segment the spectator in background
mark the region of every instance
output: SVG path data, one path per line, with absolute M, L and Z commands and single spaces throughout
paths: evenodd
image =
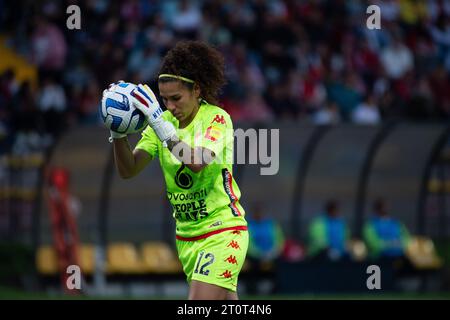
M 226 58 L 228 85 L 221 99 L 236 120 L 247 120 L 268 121 L 282 119 L 302 120 L 310 116 L 315 124 L 329 124 L 352 120 L 358 123 L 378 123 L 377 112 L 362 102 L 362 97 L 371 92 L 384 120 L 401 117 L 422 121 L 439 119 L 444 121 L 450 117 L 450 95 L 448 73 L 450 65 L 450 5 L 445 1 L 375 0 L 381 9 L 383 29 L 369 30 L 360 20 L 366 18 L 366 5 L 359 1 L 321 1 L 302 3 L 295 1 L 153 1 L 129 0 L 117 2 L 111 1 L 80 1 L 87 8 L 83 12 L 82 29 L 75 32 L 65 27 L 66 15 L 60 2 L 52 0 L 10 6 L 4 1 L 0 24 L 5 27 L 6 45 L 18 53 L 28 57 L 42 75 L 56 75 L 63 80 L 62 86 L 68 96 L 86 86 L 93 78 L 101 88 L 118 79 L 127 79 L 134 82 L 154 82 L 155 69 L 165 52 L 182 38 L 202 39 L 215 46 Z M 5 90 L 2 78 L 0 88 L 0 107 L 10 105 L 14 95 Z M 273 117 L 253 111 L 255 106 L 262 107 L 259 97 L 252 90 L 258 91 L 263 97 Z M 9 131 L 10 108 L 2 108 L 0 118 L 5 128 Z M 78 113 L 77 104 L 68 99 L 68 109 Z M 324 107 L 327 100 L 337 103 L 337 112 L 331 104 Z M 40 97 L 43 84 L 39 83 L 36 95 Z M 88 110 L 93 104 L 85 103 Z
M 406 116 L 417 121 L 423 120 L 427 120 L 431 119 L 435 117 L 437 113 L 434 107 L 434 103 L 431 89 L 426 77 L 420 76 L 415 79 L 415 91 L 411 92 L 411 96 L 407 104 Z
M 372 94 L 367 94 L 361 103 L 357 105 L 357 107 L 353 110 L 352 115 L 352 121 L 357 124 L 368 125 L 375 125 L 380 123 L 381 119 L 379 109 L 375 102 L 375 100 Z
M 325 213 L 321 214 L 312 221 L 309 228 L 309 234 L 308 255 L 313 259 L 334 261 L 349 258 L 349 256 L 346 247 L 350 234 L 345 220 L 340 216 L 339 203 L 334 200 L 329 200 L 325 206 Z
M 421 0 L 417 1 L 405 0 L 399 0 L 400 16 L 400 21 L 402 21 L 406 27 L 411 27 L 417 24 L 422 20 L 426 19 L 428 14 L 427 9 L 427 1 Z
M 374 216 L 364 225 L 363 232 L 363 236 L 368 248 L 369 254 L 373 259 L 389 259 L 404 258 L 406 249 L 410 238 L 407 228 L 397 219 L 390 216 L 386 203 L 381 197 L 374 202 Z
M 380 7 L 380 11 L 383 12 L 382 17 L 386 22 L 390 22 L 391 23 L 396 20 L 398 19 L 400 10 L 398 1 L 394 0 L 377 0 L 373 2 Z
M 9 69 L 0 74 L 0 152 L 4 150 L 8 143 L 12 139 L 12 135 L 10 134 L 11 126 L 13 130 L 14 124 L 10 122 L 14 122 L 15 110 L 13 107 L 14 105 L 13 100 L 12 102 L 14 92 L 13 87 L 15 87 L 14 83 L 15 83 L 13 70 Z
M 388 77 L 394 80 L 397 80 L 401 78 L 409 71 L 414 67 L 414 61 L 412 53 L 410 49 L 404 44 L 400 35 L 396 32 L 392 38 L 392 43 L 385 48 L 381 53 L 381 61 L 385 71 L 387 73 Z
M 447 71 L 450 71 L 450 21 L 446 15 L 444 14 L 437 19 L 436 24 L 432 24 L 428 25 L 429 32 L 431 37 L 433 41 L 437 47 L 439 59 L 444 62 Z
M 67 50 L 67 47 L 65 39 L 60 29 L 55 25 L 51 23 L 45 18 L 38 16 L 36 18 L 34 31 L 32 35 L 32 60 L 40 67 L 47 71 L 60 71 L 64 68 Z
M 98 116 L 99 102 L 100 104 L 101 99 L 99 86 L 95 80 L 91 80 L 87 86 L 84 89 L 81 94 L 79 101 L 79 105 L 74 107 L 78 108 L 77 109 L 80 118 L 80 122 L 86 124 L 94 124 L 99 121 Z
M 253 208 L 252 215 L 247 219 L 249 234 L 249 245 L 247 254 L 247 258 L 252 272 L 252 276 L 249 280 L 249 286 L 248 291 L 251 293 L 256 293 L 256 289 L 257 283 L 262 272 L 272 270 L 274 264 L 281 255 L 284 247 L 284 234 L 280 225 L 275 219 L 264 215 L 260 204 L 256 204 Z
M 193 4 L 186 0 L 181 0 L 178 4 L 174 15 L 172 21 L 172 25 L 176 34 L 182 38 L 195 39 L 197 35 L 197 32 L 201 25 L 202 21 L 202 16 L 199 7 Z
M 16 80 L 14 75 L 14 71 L 11 69 L 7 69 L 1 74 L 0 75 L 0 102 L 2 107 L 6 105 L 9 100 L 13 98 L 14 94 L 17 92 L 18 88 L 18 84 Z
M 127 0 L 129 1 L 125 1 L 121 4 L 120 13 L 121 17 L 126 21 L 138 21 L 142 18 L 141 13 L 142 12 L 139 1 L 135 0 Z
M 306 112 L 312 112 L 316 111 L 321 106 L 326 103 L 327 96 L 325 87 L 321 81 L 320 77 L 320 73 L 312 69 L 305 76 L 303 80 L 300 79 L 299 74 L 293 74 L 291 77 L 291 85 L 294 85 L 292 89 L 299 92 L 300 98 L 305 106 Z M 299 81 L 296 81 L 297 76 Z
M 276 84 L 270 84 L 265 92 L 265 99 L 269 106 L 270 105 L 274 113 L 281 119 L 294 119 L 298 117 L 299 111 L 299 106 L 298 102 L 289 95 L 289 84 L 276 83 Z
M 318 125 L 330 125 L 337 124 L 341 122 L 341 118 L 337 104 L 331 101 L 328 101 L 325 106 L 317 111 L 313 116 L 313 122 Z
M 334 75 L 335 78 L 330 81 L 327 85 L 327 93 L 329 100 L 335 102 L 339 108 L 339 111 L 343 118 L 343 119 L 348 120 L 352 112 L 360 102 L 363 94 L 362 90 L 361 80 L 359 76 L 350 72 L 347 72 L 342 79 Z
M 253 209 L 252 215 L 248 218 L 249 242 L 248 256 L 252 264 L 259 266 L 260 269 L 265 264 L 271 263 L 279 257 L 283 249 L 284 241 L 284 234 L 278 222 L 272 218 L 264 215 L 260 204 L 256 204 Z
M 430 76 L 429 81 L 429 85 L 434 96 L 436 101 L 436 105 L 438 106 L 437 110 L 440 116 L 447 119 L 450 117 L 450 83 L 448 75 L 448 71 L 442 66 L 438 66 Z
M 36 105 L 36 100 L 35 93 L 32 89 L 31 85 L 28 81 L 24 81 L 21 85 L 17 93 L 14 97 L 13 102 L 13 115 L 14 129 L 20 131 L 33 131 L 31 130 L 41 131 L 42 121 L 39 117 L 38 111 Z
M 273 115 L 271 110 L 265 102 L 263 98 L 259 92 L 255 90 L 251 90 L 250 92 L 246 92 L 246 96 L 243 102 L 242 106 L 243 110 L 242 111 L 242 115 L 241 119 L 245 121 L 254 122 L 269 122 L 274 119 L 274 115 Z
M 42 88 L 38 97 L 38 107 L 44 120 L 46 132 L 50 133 L 54 136 L 58 136 L 64 128 L 66 108 L 66 96 L 63 87 L 54 81 L 56 80 L 49 76 L 44 79 Z
M 143 49 L 136 50 L 130 57 L 128 61 L 128 69 L 131 73 L 138 72 L 139 79 L 139 83 L 143 83 L 152 81 L 155 77 L 157 73 L 159 68 L 160 58 L 158 52 L 156 52 L 154 47 L 150 44 L 146 44 L 148 45 Z
M 154 18 L 153 24 L 149 25 L 145 32 L 145 36 L 147 43 L 150 43 L 154 49 L 158 52 L 163 52 L 169 49 L 171 45 L 174 40 L 174 31 L 167 27 L 167 23 L 163 17 L 157 14 Z

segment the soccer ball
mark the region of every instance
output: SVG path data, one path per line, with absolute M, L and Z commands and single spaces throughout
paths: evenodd
M 101 116 L 106 127 L 111 130 L 123 134 L 129 134 L 139 132 L 147 126 L 147 121 L 143 113 L 132 105 L 131 101 L 132 101 L 131 91 L 137 86 L 127 82 L 120 82 L 110 86 L 108 90 L 104 92 L 101 105 Z

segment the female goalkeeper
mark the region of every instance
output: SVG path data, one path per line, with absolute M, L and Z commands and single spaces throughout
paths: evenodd
M 126 136 L 112 133 L 116 163 L 121 177 L 130 178 L 138 174 L 153 158 L 158 157 L 164 176 L 167 188 L 167 196 L 173 207 L 173 215 L 176 220 L 176 244 L 180 260 L 190 285 L 189 299 L 238 299 L 236 291 L 238 276 L 244 262 L 248 245 L 247 223 L 244 217 L 245 213 L 240 203 L 240 190 L 232 176 L 233 128 L 231 118 L 224 110 L 217 106 L 217 96 L 220 88 L 225 83 L 223 58 L 219 52 L 205 44 L 195 41 L 185 41 L 179 43 L 167 53 L 163 61 L 158 80 L 160 95 L 168 111 L 162 111 L 154 94 L 148 86 L 140 84 L 132 93 L 134 105 L 146 115 L 149 125 L 143 132 L 140 140 L 132 152 Z

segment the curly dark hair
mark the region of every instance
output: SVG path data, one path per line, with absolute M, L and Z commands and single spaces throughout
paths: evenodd
M 218 104 L 217 98 L 222 87 L 226 82 L 224 74 L 224 59 L 220 52 L 205 43 L 198 41 L 180 41 L 172 49 L 168 51 L 163 60 L 159 74 L 171 74 L 184 77 L 193 80 L 200 88 L 200 94 L 201 98 L 212 104 Z M 181 81 L 176 79 L 161 77 L 158 82 Z M 182 83 L 192 90 L 193 84 L 182 80 Z

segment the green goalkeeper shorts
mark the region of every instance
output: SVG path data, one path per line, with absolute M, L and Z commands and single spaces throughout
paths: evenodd
M 194 280 L 219 286 L 235 292 L 237 288 L 238 275 L 244 263 L 248 247 L 248 231 L 236 230 L 228 230 L 226 231 L 212 235 L 206 238 L 194 241 L 190 241 L 176 240 L 177 251 L 189 284 Z

